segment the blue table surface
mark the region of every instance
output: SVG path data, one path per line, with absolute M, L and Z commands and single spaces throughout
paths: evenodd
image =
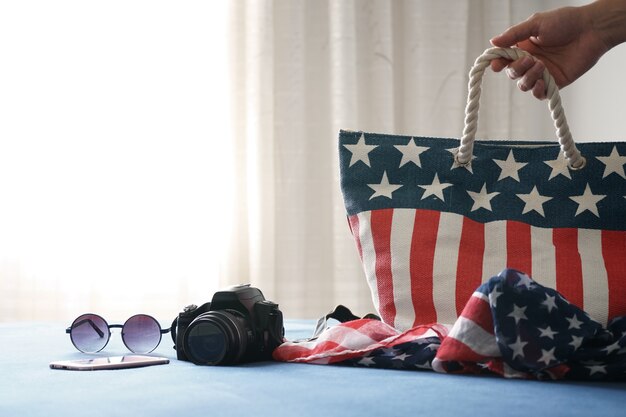
M 169 335 L 165 335 L 161 344 L 153 354 L 170 358 L 171 364 L 132 369 L 86 372 L 51 370 L 48 362 L 91 357 L 75 350 L 65 332 L 66 323 L 0 323 L 0 417 L 23 416 L 194 416 L 198 415 L 231 416 L 378 416 L 432 414 L 436 416 L 591 416 L 626 416 L 626 383 L 549 382 L 509 380 L 494 377 L 447 375 L 426 371 L 407 371 L 269 362 L 223 367 L 199 366 L 176 360 Z M 314 322 L 292 320 L 286 322 L 287 338 L 295 339 L 309 336 L 313 332 Z M 111 341 L 101 356 L 127 355 L 118 331 L 114 329 Z

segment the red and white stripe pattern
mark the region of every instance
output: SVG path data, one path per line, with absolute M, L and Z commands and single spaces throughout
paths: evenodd
M 437 337 L 442 340 L 447 334 L 447 327 L 438 324 L 418 326 L 401 332 L 380 321 L 372 319 L 358 319 L 330 327 L 321 333 L 319 337 L 311 340 L 294 342 L 287 341 L 274 350 L 273 354 L 274 360 L 290 362 L 301 362 L 319 364 L 332 364 L 355 358 L 360 358 L 377 349 L 388 348 L 404 343 L 417 341 L 424 338 Z
M 435 357 L 432 361 L 432 369 L 438 372 L 445 373 L 451 372 L 458 373 L 483 373 L 487 370 L 507 378 L 520 378 L 524 379 L 536 377 L 527 372 L 516 370 L 503 358 L 494 333 L 493 313 L 490 304 L 489 295 L 476 290 L 471 296 L 461 314 L 447 336 L 443 339 Z M 558 364 L 543 371 L 551 379 L 561 379 L 568 373 L 569 367 L 565 364 Z M 453 371 L 448 369 L 451 362 Z
M 510 369 L 503 369 L 502 356 L 497 344 L 495 337 L 491 310 L 488 296 L 482 292 L 476 291 L 471 296 L 461 314 L 438 350 L 436 357 L 432 362 L 433 371 L 447 373 L 447 362 L 453 362 L 462 364 L 464 373 L 473 370 L 478 373 L 480 366 L 489 367 L 495 372 L 504 376 L 511 377 L 519 376 L 511 373 Z
M 281 361 L 323 364 L 341 363 L 345 365 L 392 369 L 417 370 L 429 369 L 444 373 L 494 374 L 509 378 L 544 379 L 568 379 L 623 380 L 626 375 L 626 316 L 617 317 L 606 329 L 584 312 L 570 303 L 554 290 L 537 284 L 527 275 L 515 270 L 506 269 L 475 290 L 451 329 L 439 324 L 421 325 L 403 332 L 377 320 L 361 319 L 345 322 L 315 333 L 314 338 L 303 341 L 287 341 L 274 350 L 273 358 Z
M 518 221 L 496 221 L 481 223 L 459 214 L 423 209 L 388 208 L 361 212 L 348 218 L 361 258 L 376 309 L 387 324 L 401 330 L 428 323 L 454 323 L 476 288 L 506 267 L 523 271 L 545 286 L 554 288 L 572 303 L 583 309 L 599 322 L 605 324 L 612 318 L 626 314 L 626 232 L 589 229 L 563 228 L 552 229 L 532 226 Z

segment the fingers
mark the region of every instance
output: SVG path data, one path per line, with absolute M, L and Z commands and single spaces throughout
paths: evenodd
M 534 14 L 525 21 L 510 27 L 501 34 L 494 37 L 490 41 L 493 46 L 502 47 L 508 47 L 513 46 L 519 42 L 526 40 L 532 37 L 538 36 L 538 32 L 541 19 L 541 14 Z
M 522 91 L 533 91 L 533 95 L 534 95 L 538 98 L 545 98 L 545 92 L 541 91 L 541 87 L 537 87 L 537 84 L 540 80 L 543 84 L 543 73 L 546 66 L 540 61 L 534 61 L 532 65 L 521 77 L 518 82 L 518 88 Z
M 538 79 L 540 80 L 537 80 L 532 90 L 532 95 L 538 99 L 543 100 L 547 98 L 545 82 L 544 83 L 543 79 Z
M 532 91 L 533 96 L 539 99 L 546 99 L 545 83 L 542 78 L 545 66 L 541 61 L 534 60 L 530 57 L 524 57 L 514 61 L 507 61 L 503 59 L 499 59 L 491 61 L 491 67 L 494 71 L 499 72 L 506 68 L 506 72 L 509 77 L 514 80 L 518 80 L 517 84 L 519 89 L 524 92 L 528 91 Z M 510 27 L 501 34 L 494 37 L 490 41 L 493 46 L 500 47 L 509 47 L 520 44 L 528 43 L 535 44 L 539 44 L 538 36 L 542 20 L 544 20 L 545 14 L 537 13 L 531 16 L 525 21 Z
M 490 64 L 492 69 L 496 72 L 505 71 L 509 78 L 513 80 L 518 80 L 517 85 L 520 90 L 524 92 L 528 91 L 532 91 L 533 96 L 539 99 L 546 99 L 545 84 L 543 81 L 543 73 L 545 69 L 545 65 L 540 61 L 527 56 L 511 62 L 504 59 L 498 59 L 492 60 Z
M 499 72 L 501 71 L 508 66 L 511 61 L 507 60 L 503 58 L 498 58 L 500 59 L 495 59 L 490 62 L 491 69 L 495 72 Z
M 507 66 L 506 72 L 509 77 L 514 80 L 518 79 L 524 76 L 528 71 L 532 69 L 535 64 L 535 62 L 531 57 L 525 56 L 512 62 Z

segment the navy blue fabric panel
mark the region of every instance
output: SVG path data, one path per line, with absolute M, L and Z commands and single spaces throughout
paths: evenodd
M 348 216 L 364 211 L 388 208 L 415 208 L 457 213 L 483 223 L 498 220 L 514 220 L 540 227 L 560 228 L 569 227 L 595 229 L 626 230 L 626 176 L 623 171 L 626 160 L 626 143 L 579 143 L 578 147 L 588 163 L 582 170 L 557 170 L 560 145 L 556 141 L 476 141 L 471 169 L 454 166 L 454 151 L 459 145 L 458 139 L 402 136 L 346 131 L 341 131 L 339 139 L 341 184 Z M 409 160 L 400 149 L 407 145 L 420 148 L 413 160 Z M 490 195 L 488 208 L 477 205 L 475 198 L 481 191 Z M 376 185 L 389 183 L 386 194 L 376 193 Z M 434 183 L 444 184 L 438 194 L 427 186 Z M 506 170 L 501 166 L 508 164 L 518 169 Z

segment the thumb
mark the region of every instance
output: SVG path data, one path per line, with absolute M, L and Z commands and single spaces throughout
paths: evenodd
M 516 25 L 510 27 L 502 33 L 492 38 L 490 42 L 493 46 L 500 47 L 508 47 L 516 45 L 517 43 L 538 35 L 539 26 L 539 19 L 535 14 L 527 20 Z

